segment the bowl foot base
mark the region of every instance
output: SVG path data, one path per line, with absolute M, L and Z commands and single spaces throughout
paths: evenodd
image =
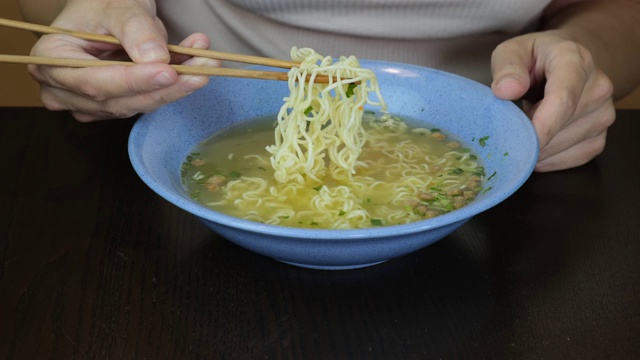
M 321 270 L 349 270 L 362 268 L 377 265 L 389 260 L 384 260 L 376 262 L 363 264 L 343 265 L 322 265 L 306 264 L 287 261 L 279 259 L 275 259 L 284 263 L 295 266 L 312 269 Z

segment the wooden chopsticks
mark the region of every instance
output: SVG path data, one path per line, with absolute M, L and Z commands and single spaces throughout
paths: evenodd
M 207 58 L 282 68 L 289 68 L 300 65 L 296 62 L 263 57 L 192 48 L 173 45 L 168 45 L 169 51 L 174 53 Z M 289 80 L 286 72 L 265 71 L 241 69 L 204 67 L 180 65 L 170 65 L 180 74 L 213 76 L 234 77 L 273 80 Z M 123 61 L 89 60 L 10 55 L 0 55 L 0 62 L 73 67 L 87 67 L 111 65 L 135 65 L 135 63 Z M 0 26 L 32 31 L 43 34 L 63 34 L 87 40 L 120 45 L 119 40 L 113 36 L 89 33 L 7 19 L 0 18 Z M 328 82 L 328 78 L 324 76 L 316 76 L 315 83 Z
M 212 76 L 233 77 L 272 80 L 277 80 L 288 81 L 288 76 L 287 72 L 266 71 L 239 69 L 206 67 L 179 65 L 171 65 L 179 74 L 190 75 Z M 58 58 L 11 55 L 6 55 L 0 54 L 0 63 L 29 64 L 81 68 L 90 67 L 116 65 L 120 65 L 131 66 L 136 64 L 132 62 L 120 61 L 96 60 Z M 315 82 L 323 82 L 319 81 L 317 76 Z
M 222 52 L 210 50 L 189 48 L 175 45 L 168 45 L 169 51 L 174 53 L 229 61 L 283 68 L 289 68 L 300 65 L 298 63 L 291 61 L 262 57 L 238 54 Z M 119 40 L 112 36 L 108 35 L 95 34 L 30 23 L 0 18 L 0 26 L 8 27 L 31 31 L 44 34 L 64 34 L 83 39 L 100 42 L 120 45 Z

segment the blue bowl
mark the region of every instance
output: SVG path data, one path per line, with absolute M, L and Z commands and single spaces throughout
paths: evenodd
M 408 224 L 365 229 L 337 230 L 296 228 L 264 224 L 232 217 L 210 209 L 189 198 L 181 183 L 180 168 L 188 153 L 203 140 L 222 129 L 258 117 L 277 113 L 288 91 L 287 82 L 230 78 L 212 78 L 208 86 L 181 100 L 142 116 L 133 127 L 129 140 L 129 155 L 135 171 L 148 186 L 167 201 L 199 218 L 214 231 L 231 242 L 257 253 L 294 265 L 318 269 L 349 269 L 369 266 L 408 254 L 432 244 L 456 230 L 472 217 L 496 205 L 515 192 L 530 176 L 536 163 L 539 147 L 536 134 L 528 117 L 514 103 L 496 98 L 488 87 L 465 78 L 433 69 L 398 63 L 362 60 L 361 65 L 375 71 L 390 113 L 423 121 L 430 126 L 439 127 L 468 143 L 483 161 L 487 175 L 495 173 L 485 184 L 492 189 L 478 196 L 476 200 L 462 208 L 437 217 Z M 274 70 L 262 67 L 252 67 L 257 69 Z

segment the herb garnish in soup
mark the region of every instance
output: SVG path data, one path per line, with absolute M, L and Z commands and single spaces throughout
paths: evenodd
M 304 176 L 304 182 L 294 181 L 280 182 L 276 180 L 267 147 L 273 143 L 274 116 L 252 120 L 212 136 L 198 146 L 188 157 L 182 167 L 183 184 L 192 198 L 213 209 L 237 217 L 264 223 L 295 227 L 338 229 L 348 229 L 403 224 L 441 215 L 469 204 L 482 190 L 485 173 L 480 160 L 465 144 L 439 129 L 413 127 L 415 122 L 385 113 L 364 112 L 363 127 L 367 135 L 367 139 L 354 165 L 355 175 L 325 159 L 324 171 L 313 178 Z
M 296 227 L 313 227 L 331 229 L 348 229 L 403 224 L 440 215 L 466 205 L 474 199 L 482 186 L 484 171 L 476 155 L 438 129 L 412 128 L 410 123 L 388 113 L 374 72 L 360 67 L 357 57 L 341 57 L 335 61 L 308 48 L 293 48 L 290 57 L 301 65 L 288 71 L 289 94 L 277 115 L 249 122 L 215 135 L 200 145 L 189 155 L 182 168 L 183 182 L 191 197 L 216 210 L 241 218 L 264 223 Z M 317 75 L 328 77 L 328 83 L 314 83 Z M 380 108 L 380 112 L 364 112 L 365 105 Z

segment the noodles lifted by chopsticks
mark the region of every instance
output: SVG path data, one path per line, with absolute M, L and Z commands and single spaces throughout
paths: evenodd
M 323 56 L 308 48 L 293 47 L 291 51 L 292 60 L 300 62 L 301 66 L 292 68 L 288 74 L 288 84 L 290 92 L 279 112 L 275 132 L 275 144 L 266 148 L 272 155 L 270 160 L 275 172 L 275 179 L 281 183 L 293 181 L 303 184 L 306 176 L 317 181 L 327 173 L 327 154 L 330 169 L 342 169 L 350 176 L 355 173 L 354 166 L 366 140 L 366 134 L 362 126 L 362 118 L 365 104 L 381 107 L 382 111 L 386 111 L 386 105 L 381 95 L 375 74 L 370 70 L 361 68 L 358 60 L 355 56 L 341 57 L 335 63 L 330 56 Z M 317 75 L 327 75 L 330 79 L 328 84 L 318 84 L 313 82 Z M 375 94 L 377 99 L 370 98 L 371 93 Z

